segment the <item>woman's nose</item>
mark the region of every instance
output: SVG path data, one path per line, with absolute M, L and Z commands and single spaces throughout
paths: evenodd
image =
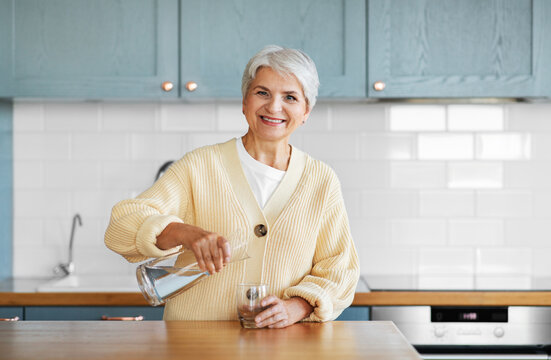
M 271 99 L 267 105 L 268 111 L 271 113 L 277 113 L 281 111 L 282 107 L 281 100 L 278 100 L 280 99 L 274 97 L 274 98 Z

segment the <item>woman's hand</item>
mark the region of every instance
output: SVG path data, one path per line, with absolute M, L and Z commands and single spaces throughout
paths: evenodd
M 262 307 L 271 306 L 259 314 L 255 317 L 256 327 L 283 328 L 289 326 L 303 319 L 313 311 L 313 307 L 305 300 L 299 297 L 294 297 L 287 300 L 283 300 L 274 295 L 270 295 L 263 299 L 261 302 Z
M 157 237 L 156 246 L 163 250 L 169 249 L 182 244 L 186 249 L 192 250 L 199 266 L 202 271 L 207 271 L 212 274 L 221 270 L 225 264 L 229 263 L 230 259 L 230 246 L 228 240 L 218 234 L 206 231 L 196 226 L 175 222 L 168 225 Z

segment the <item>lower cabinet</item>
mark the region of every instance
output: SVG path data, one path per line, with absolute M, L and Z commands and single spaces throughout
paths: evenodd
M 339 321 L 365 321 L 369 320 L 369 306 L 351 306 L 346 309 L 341 314 L 336 320 Z
M 87 306 L 26 306 L 24 319 L 31 321 L 50 320 L 48 321 L 63 320 L 130 320 L 137 319 L 146 320 L 162 320 L 164 307 L 155 308 L 146 306 L 140 307 L 117 307 Z
M 12 321 L 23 320 L 24 318 L 24 307 L 11 306 L 9 307 L 0 307 L 0 321 Z

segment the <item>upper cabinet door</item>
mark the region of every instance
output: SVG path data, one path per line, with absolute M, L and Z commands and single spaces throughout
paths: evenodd
M 250 57 L 266 45 L 273 44 L 302 50 L 312 57 L 317 67 L 321 83 L 319 92 L 321 97 L 366 97 L 365 57 L 366 53 L 365 0 L 276 0 L 187 0 L 182 2 L 181 15 L 181 96 L 185 98 L 206 97 L 240 98 L 242 73 Z M 187 88 L 187 83 L 194 83 L 193 87 Z
M 368 0 L 368 96 L 388 98 L 435 97 L 534 97 L 551 95 L 551 42 L 548 37 L 551 32 L 551 0 Z
M 0 0 L 1 20 L 8 20 L 11 24 L 0 37 L 2 52 L 7 51 L 11 54 L 7 60 L 3 54 L 0 58 L 0 78 L 9 83 L 9 95 L 16 97 L 61 97 L 65 98 L 154 97 L 178 97 L 178 0 Z M 165 80 L 173 83 L 175 89 L 167 93 L 160 87 Z M 9 17 L 3 12 L 8 9 Z

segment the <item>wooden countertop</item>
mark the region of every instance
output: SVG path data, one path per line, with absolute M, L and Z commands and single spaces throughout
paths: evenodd
M 352 306 L 397 305 L 418 305 L 449 306 L 453 305 L 474 306 L 505 306 L 509 305 L 526 306 L 551 306 L 551 291 L 375 291 L 364 293 L 356 293 Z M 0 292 L 0 306 L 129 306 L 148 306 L 141 293 L 117 293 L 113 292 L 97 293 L 47 293 L 25 292 Z
M 182 359 L 273 359 L 332 359 L 371 359 L 384 360 L 388 359 L 421 360 L 420 356 L 406 340 L 392 322 L 355 322 L 301 323 L 282 329 L 242 329 L 237 321 L 180 321 L 114 322 L 88 321 L 68 322 L 26 322 L 0 323 L 0 358 L 16 360 L 29 359 L 104 359 L 145 359 L 149 360 Z

